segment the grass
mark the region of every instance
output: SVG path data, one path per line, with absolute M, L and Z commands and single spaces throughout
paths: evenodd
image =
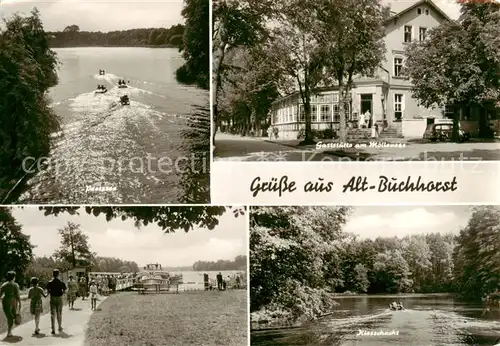
M 22 324 L 33 320 L 34 316 L 30 312 L 30 300 L 26 299 L 22 299 L 21 306 L 21 311 L 20 311 L 22 319 Z M 8 327 L 7 324 L 7 320 L 2 310 L 0 313 L 0 333 L 5 333 Z M 50 313 L 50 298 L 43 298 L 43 314 Z M 66 296 L 63 296 L 64 304 L 67 304 Z M 33 328 L 34 330 L 34 323 Z
M 89 322 L 85 338 L 85 344 L 95 346 L 108 346 L 137 345 L 146 346 L 167 345 L 171 346 L 180 345 L 226 345 L 233 346 L 246 345 L 248 332 L 247 313 L 247 294 L 245 290 L 233 290 L 224 292 L 212 291 L 190 292 L 184 292 L 177 294 L 152 294 L 140 295 L 134 292 L 126 292 L 111 296 L 98 307 L 102 310 L 93 314 Z

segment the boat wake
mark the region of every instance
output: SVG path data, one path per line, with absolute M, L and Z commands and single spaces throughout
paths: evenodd
M 95 74 L 93 77 L 97 80 L 105 81 L 111 84 L 116 84 L 117 80 L 121 78 L 113 74 L 108 73 L 104 75 Z

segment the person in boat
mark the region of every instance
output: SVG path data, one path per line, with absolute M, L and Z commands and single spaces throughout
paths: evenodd
M 398 307 L 397 305 L 398 310 L 404 310 L 404 306 L 403 306 L 402 302 L 399 302 Z
M 123 104 L 121 105 L 129 104 L 130 102 L 128 95 L 125 95 L 120 97 L 120 102 Z
M 394 300 L 390 305 L 390 309 L 393 310 L 397 310 L 397 304 Z

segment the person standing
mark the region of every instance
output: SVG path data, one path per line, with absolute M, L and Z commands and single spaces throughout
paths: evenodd
M 55 320 L 57 317 L 58 329 L 59 333 L 63 330 L 62 325 L 62 318 L 63 296 L 66 290 L 66 284 L 59 279 L 59 270 L 54 268 L 53 273 L 53 279 L 47 283 L 47 290 L 50 295 L 50 302 L 51 322 L 52 334 L 55 334 Z
M 40 330 L 39 328 L 40 316 L 43 311 L 43 304 L 42 297 L 47 297 L 47 296 L 41 287 L 37 286 L 39 281 L 38 278 L 34 277 L 31 280 L 31 287 L 28 292 L 28 299 L 30 299 L 30 311 L 33 316 L 34 314 L 35 328 L 34 334 L 37 335 L 39 334 Z
M 91 310 L 96 310 L 96 306 L 98 289 L 96 283 L 93 281 L 92 281 L 89 289 L 90 293 L 91 306 Z
M 221 272 L 219 272 L 216 277 L 217 281 L 217 284 L 218 290 L 222 290 L 223 282 L 223 278 Z
M 7 333 L 7 337 L 12 337 L 12 330 L 17 313 L 21 309 L 21 305 L 20 292 L 19 285 L 14 281 L 16 274 L 14 271 L 9 271 L 6 275 L 7 282 L 3 283 L 0 289 L 0 298 L 2 298 L 2 305 L 5 316 L 6 316 L 8 328 Z
M 74 304 L 78 290 L 78 283 L 73 279 L 75 278 L 71 275 L 70 275 L 67 286 L 68 292 L 68 296 L 67 294 L 69 308 L 72 310 L 74 309 Z

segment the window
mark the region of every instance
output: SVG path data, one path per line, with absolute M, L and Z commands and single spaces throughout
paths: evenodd
M 446 105 L 445 107 L 444 114 L 446 118 L 450 118 L 453 119 L 454 117 L 454 106 L 452 105 Z
M 335 122 L 340 122 L 340 114 L 339 105 L 338 103 L 333 105 L 333 113 L 334 111 L 333 120 Z
M 394 60 L 394 76 L 402 76 L 403 62 L 403 58 L 401 57 L 395 57 Z
M 426 32 L 427 28 L 423 27 L 420 27 L 419 30 L 419 41 L 424 41 L 426 37 Z
M 304 106 L 302 103 L 299 107 L 299 121 L 304 122 L 305 120 L 305 111 Z
M 407 43 L 412 41 L 412 26 L 406 26 L 405 24 L 404 29 L 404 42 L 406 42 Z
M 295 122 L 297 121 L 298 117 L 298 108 L 295 104 L 292 109 L 293 109 L 293 116 L 292 121 Z
M 311 105 L 311 122 L 317 122 L 317 105 Z
M 417 13 L 420 15 L 422 13 L 422 9 L 421 8 L 417 8 Z
M 403 115 L 403 95 L 401 94 L 395 94 L 394 97 L 394 105 L 395 119 L 400 121 Z
M 427 8 L 425 11 L 426 15 L 429 15 L 429 11 Z
M 330 122 L 331 120 L 331 116 L 330 105 L 321 105 L 321 121 L 324 122 Z

